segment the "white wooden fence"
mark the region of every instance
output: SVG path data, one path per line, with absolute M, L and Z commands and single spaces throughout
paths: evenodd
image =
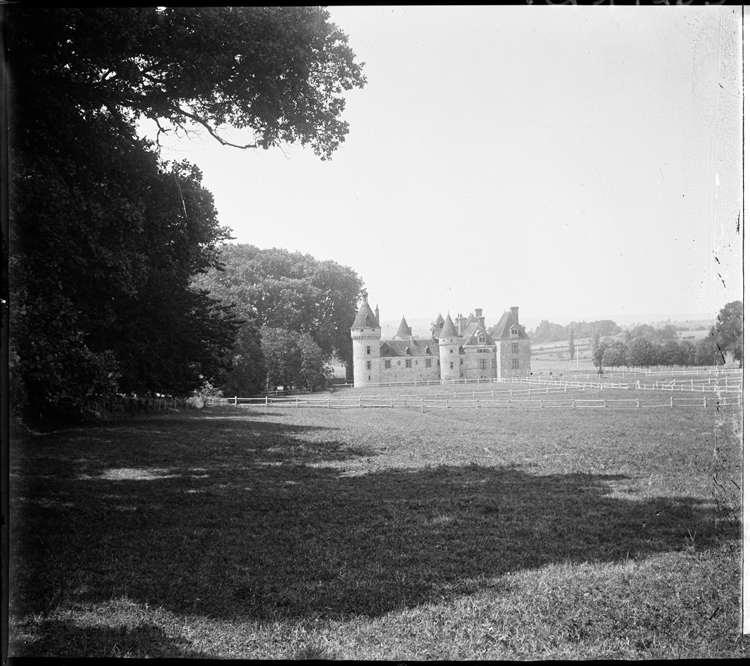
M 415 396 L 380 396 L 324 397 L 302 396 L 250 398 L 212 398 L 208 405 L 230 405 L 247 407 L 316 408 L 338 409 L 345 408 L 407 408 L 421 411 L 436 409 L 479 409 L 498 408 L 502 409 L 519 408 L 533 409 L 556 408 L 599 408 L 624 409 L 698 407 L 703 408 L 741 406 L 742 397 L 721 396 L 696 398 L 677 398 L 671 395 L 668 401 L 649 400 L 640 398 L 622 399 L 600 398 L 534 398 L 530 390 L 508 392 L 508 396 L 482 397 L 464 395 L 427 398 Z

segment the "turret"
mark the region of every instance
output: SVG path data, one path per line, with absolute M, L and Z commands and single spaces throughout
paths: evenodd
M 439 335 L 439 352 L 440 358 L 441 380 L 460 379 L 460 346 L 461 340 L 453 322 L 449 314 L 448 314 L 443 327 Z
M 380 380 L 380 348 L 381 328 L 379 322 L 379 316 L 374 313 L 367 302 L 367 292 L 363 296 L 363 300 L 358 313 L 352 325 L 351 333 L 353 348 L 353 366 L 354 386 L 359 387 L 377 384 Z

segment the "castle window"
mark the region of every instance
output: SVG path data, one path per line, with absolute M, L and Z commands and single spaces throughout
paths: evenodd
M 517 342 L 513 342 L 515 343 L 512 343 L 512 352 L 513 354 L 517 354 L 519 350 L 519 346 Z
M 485 337 L 479 337 L 479 342 L 481 343 L 485 343 L 486 341 Z
M 518 336 L 518 329 L 514 326 L 513 326 L 510 331 L 512 336 Z
M 431 363 L 432 359 L 426 359 L 425 362 L 425 367 L 427 368 L 431 368 Z
M 463 361 L 464 362 L 462 358 L 460 361 L 460 365 L 463 365 Z
M 370 370 L 371 368 L 371 361 L 367 361 L 366 364 L 366 369 Z
M 368 346 L 366 348 L 366 354 L 369 355 L 371 354 L 371 348 L 372 347 Z
M 450 362 L 450 369 L 452 370 L 454 366 L 453 362 Z
M 480 369 L 486 369 L 486 359 L 481 359 L 480 362 Z
M 411 368 L 412 367 L 412 363 L 411 359 L 407 359 L 406 358 L 405 365 L 407 368 Z
M 385 360 L 385 369 L 391 369 L 391 360 L 389 359 L 390 360 Z
M 512 369 L 519 369 L 519 359 L 515 358 L 513 359 L 512 360 Z

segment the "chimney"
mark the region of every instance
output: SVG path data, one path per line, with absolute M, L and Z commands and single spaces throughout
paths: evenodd
M 378 305 L 376 305 L 375 312 L 375 317 L 378 325 L 380 325 L 379 318 L 379 309 Z
M 517 306 L 513 306 L 510 308 L 512 315 L 512 316 L 516 323 L 520 323 L 519 320 L 518 315 L 519 307 Z
M 482 309 L 480 308 L 476 308 L 475 311 L 475 316 L 480 326 L 484 327 L 485 325 L 485 319 L 483 315 L 482 314 Z

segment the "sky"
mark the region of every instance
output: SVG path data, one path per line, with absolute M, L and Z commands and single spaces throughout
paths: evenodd
M 588 321 L 606 318 L 623 321 L 636 316 L 715 315 L 724 304 L 742 298 L 742 242 L 741 7 L 547 7 L 521 5 L 509 7 L 331 7 L 331 19 L 345 32 L 369 83 L 348 93 L 344 117 L 351 131 L 330 162 L 299 146 L 243 151 L 221 146 L 209 138 L 166 141 L 165 159 L 190 159 L 203 170 L 204 184 L 213 194 L 221 223 L 232 228 L 235 242 L 297 251 L 352 267 L 362 278 L 372 306 L 379 305 L 381 320 L 434 318 L 482 309 L 492 325 L 511 306 L 519 306 L 521 323 Z

